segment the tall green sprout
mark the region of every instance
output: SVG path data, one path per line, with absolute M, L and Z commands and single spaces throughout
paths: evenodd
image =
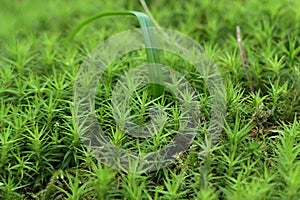
M 106 16 L 127 15 L 131 15 L 135 16 L 138 20 L 142 31 L 145 42 L 148 61 L 150 63 L 149 68 L 151 87 L 152 97 L 157 98 L 162 95 L 163 91 L 163 87 L 160 84 L 162 84 L 163 80 L 163 78 L 162 71 L 157 68 L 152 67 L 154 62 L 155 63 L 159 63 L 159 54 L 157 49 L 156 49 L 152 47 L 156 47 L 156 40 L 154 32 L 152 28 L 150 27 L 153 27 L 150 18 L 145 14 L 140 12 L 134 11 L 113 11 L 109 12 L 106 12 L 98 14 L 87 19 L 79 24 L 71 33 L 68 40 L 72 40 L 79 31 L 85 26 L 94 21 L 98 19 Z M 159 84 L 153 84 L 154 82 Z

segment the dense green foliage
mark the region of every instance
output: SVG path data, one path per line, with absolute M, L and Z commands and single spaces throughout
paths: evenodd
M 148 3 L 151 12 L 162 27 L 171 29 L 184 33 L 200 43 L 218 66 L 223 78 L 226 89 L 226 103 L 227 107 L 226 120 L 220 140 L 216 146 L 209 148 L 204 144 L 209 118 L 209 94 L 201 77 L 188 63 L 173 55 L 161 52 L 161 60 L 184 74 L 198 92 L 201 109 L 201 124 L 199 132 L 189 151 L 179 155 L 174 164 L 155 172 L 147 173 L 128 173 L 117 171 L 99 163 L 83 146 L 78 136 L 72 110 L 73 86 L 76 75 L 84 58 L 102 41 L 114 34 L 140 26 L 138 21 L 131 16 L 116 16 L 99 19 L 90 24 L 77 34 L 73 41 L 68 40 L 69 33 L 82 21 L 101 12 L 117 10 L 129 10 L 144 11 L 138 1 L 79 1 L 1 0 L 0 9 L 0 199 L 181 199 L 300 199 L 300 55 L 300 1 L 286 0 L 273 1 L 269 0 L 229 1 L 196 0 L 178 1 L 154 0 Z M 178 107 L 172 95 L 167 92 L 158 100 L 154 100 L 147 87 L 139 89 L 132 97 L 132 114 L 137 122 L 144 123 L 147 117 L 149 106 L 158 101 L 169 116 L 166 126 L 150 142 L 132 138 L 117 128 L 111 114 L 110 96 L 117 79 L 135 66 L 147 61 L 147 52 L 141 51 L 124 56 L 111 65 L 100 82 L 96 98 L 97 116 L 107 135 L 116 145 L 135 151 L 152 151 L 166 144 L 178 124 Z M 243 46 L 247 55 L 249 66 L 243 67 L 236 35 L 236 25 L 241 26 Z M 203 158 L 201 149 L 205 149 L 207 155 Z

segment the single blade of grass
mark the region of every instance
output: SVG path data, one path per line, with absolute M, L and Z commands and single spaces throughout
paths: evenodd
M 154 63 L 159 63 L 159 53 L 158 53 L 155 35 L 153 29 L 150 27 L 153 27 L 150 18 L 145 14 L 140 12 L 134 11 L 112 11 L 110 12 L 106 12 L 98 14 L 89 18 L 82 22 L 73 30 L 68 38 L 68 41 L 71 41 L 80 30 L 85 26 L 94 21 L 98 19 L 106 16 L 127 15 L 131 15 L 135 16 L 138 20 L 142 31 L 145 42 L 147 56 L 149 64 L 150 81 L 151 85 L 152 97 L 157 98 L 162 95 L 163 91 L 163 87 L 161 86 L 163 82 L 163 80 L 162 71 L 157 68 L 154 67 Z M 157 84 L 152 84 L 155 83 Z

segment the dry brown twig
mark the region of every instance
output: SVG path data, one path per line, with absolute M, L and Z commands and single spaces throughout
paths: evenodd
M 153 16 L 145 1 L 146 0 L 140 0 L 140 2 L 146 13 L 150 18 L 153 23 L 158 29 L 162 30 L 162 29 L 158 23 Z
M 250 83 L 250 79 L 248 74 L 248 70 L 247 72 L 249 65 L 249 63 L 244 49 L 242 43 L 241 35 L 241 31 L 239 26 L 237 26 L 236 29 L 237 42 L 238 42 L 239 49 L 242 62 L 243 69 L 244 69 L 245 76 L 247 80 L 250 85 L 250 89 L 252 93 L 254 90 L 251 84 Z
M 168 39 L 169 37 L 163 30 L 163 29 L 155 19 L 152 14 L 150 10 L 145 1 L 146 0 L 140 0 L 140 2 L 147 15 L 148 15 L 151 20 L 156 28 Z

